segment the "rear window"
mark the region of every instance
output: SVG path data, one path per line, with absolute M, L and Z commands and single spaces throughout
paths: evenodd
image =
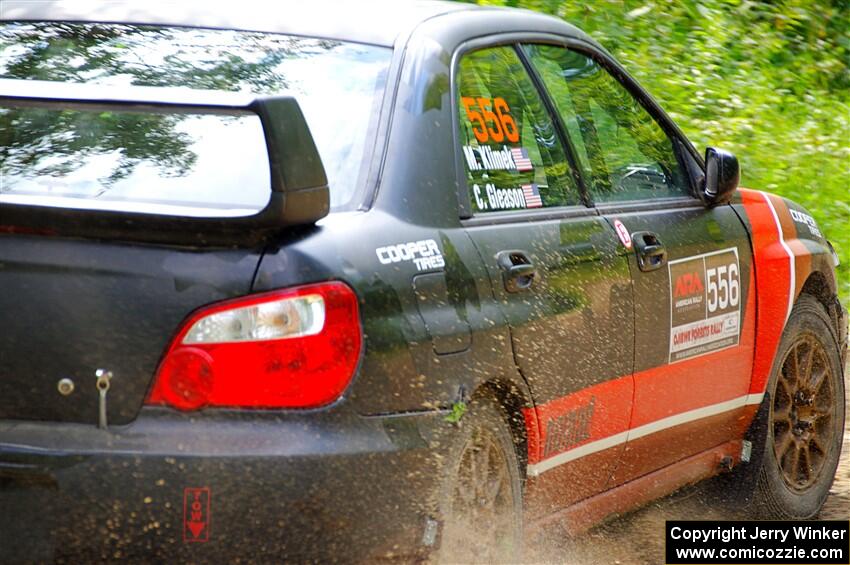
M 267 150 L 262 126 L 258 115 L 231 116 L 201 114 L 71 110 L 26 107 L 12 108 L 0 108 L 3 146 L 0 150 L 0 202 L 72 208 L 127 211 L 173 215 L 214 217 L 247 216 L 261 211 L 268 203 L 271 185 Z
M 332 210 L 355 209 L 362 203 L 362 187 L 391 52 L 386 48 L 334 41 L 254 32 L 80 23 L 0 23 L 0 78 L 43 80 L 118 86 L 179 87 L 260 94 L 292 94 L 299 101 L 322 158 L 329 180 Z M 257 116 L 96 111 L 6 106 L 0 109 L 0 201 L 87 208 L 126 209 L 144 212 L 186 214 L 186 208 L 198 208 L 205 215 L 249 215 L 265 207 L 270 191 L 267 150 Z

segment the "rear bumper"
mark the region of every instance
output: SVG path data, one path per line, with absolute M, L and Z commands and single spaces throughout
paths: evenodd
M 423 534 L 432 515 L 436 472 L 435 437 L 444 425 L 439 414 L 366 418 L 329 412 L 290 416 L 229 413 L 188 417 L 162 409 L 144 409 L 135 423 L 102 431 L 91 426 L 0 422 L 0 537 L 12 542 L 0 544 L 0 562 L 64 559 L 75 561 L 130 560 L 181 562 L 264 561 L 359 561 L 424 552 L 428 549 Z M 191 509 L 184 509 L 184 495 L 196 488 L 209 488 L 209 513 L 198 542 L 186 523 Z

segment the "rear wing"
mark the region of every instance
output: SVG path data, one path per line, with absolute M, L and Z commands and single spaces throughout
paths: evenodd
M 312 136 L 297 101 L 291 96 L 255 96 L 238 93 L 186 89 L 133 86 L 107 86 L 28 80 L 0 79 L 0 109 L 32 107 L 56 110 L 121 111 L 138 113 L 257 115 L 262 125 L 267 150 L 271 184 L 269 200 L 265 208 L 252 215 L 227 216 L 195 210 L 190 214 L 171 213 L 167 214 L 122 210 L 63 207 L 0 200 L 0 232 L 40 233 L 76 237 L 89 237 L 197 246 L 239 246 L 259 244 L 285 227 L 309 226 L 328 214 L 330 201 L 327 177 Z M 3 192 L 0 177 L 0 197 Z

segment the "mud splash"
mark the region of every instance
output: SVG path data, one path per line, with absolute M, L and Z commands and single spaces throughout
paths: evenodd
M 664 526 L 666 520 L 703 519 L 735 519 L 735 515 L 725 512 L 715 504 L 710 504 L 704 488 L 698 486 L 688 488 L 650 505 L 636 512 L 609 522 L 576 539 L 546 539 L 539 551 L 529 555 L 528 563 L 568 563 L 572 565 L 656 565 L 664 562 Z M 850 417 L 845 422 L 844 439 L 841 458 L 834 482 L 820 518 L 842 520 L 850 520 Z

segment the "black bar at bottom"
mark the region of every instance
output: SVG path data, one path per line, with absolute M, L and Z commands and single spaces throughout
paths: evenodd
M 846 565 L 850 563 L 850 522 L 846 521 L 667 521 L 666 526 L 666 563 L 671 565 L 732 564 L 748 565 L 753 564 Z

